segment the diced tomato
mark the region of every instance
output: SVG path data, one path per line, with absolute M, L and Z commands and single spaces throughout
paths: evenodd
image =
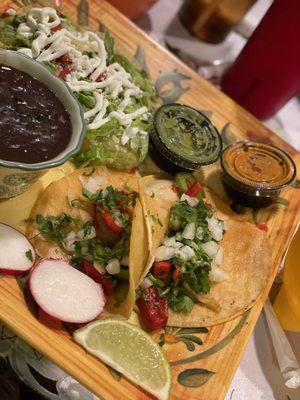
M 67 66 L 66 66 L 62 68 L 59 74 L 59 77 L 64 80 L 65 80 L 67 75 L 71 72 L 72 72 L 72 68 L 71 68 Z
M 51 30 L 53 33 L 58 31 L 64 28 L 63 27 L 61 24 L 57 26 L 51 29 Z
M 212 209 L 212 205 L 209 203 L 205 202 L 205 204 L 208 209 Z
M 139 167 L 135 166 L 130 169 L 130 173 L 134 173 L 139 169 L 137 168 Z
M 69 54 L 65 54 L 61 56 L 56 60 L 59 62 L 63 64 L 68 64 L 72 63 L 72 60 Z
M 155 261 L 153 265 L 153 275 L 158 278 L 160 278 L 167 279 L 171 268 L 171 264 L 170 262 L 160 261 Z
M 151 331 L 155 330 L 164 326 L 167 324 L 169 311 L 168 302 L 167 297 L 160 297 L 155 287 L 151 285 L 151 287 L 147 289 L 142 292 L 142 296 L 138 298 L 136 302 L 140 312 L 140 314 L 146 328 Z
M 123 232 L 123 228 L 118 225 L 114 220 L 110 213 L 106 211 L 105 211 L 101 213 L 103 220 L 107 226 L 108 227 L 115 233 L 119 235 Z
M 106 79 L 107 75 L 104 73 L 101 74 L 96 78 L 96 82 L 102 82 Z
M 181 270 L 179 266 L 176 266 L 176 267 L 172 275 L 173 280 L 178 280 L 180 278 L 181 274 Z
M 194 182 L 196 183 L 192 184 L 186 192 L 185 194 L 191 197 L 197 197 L 202 188 L 202 185 L 198 182 Z
M 105 295 L 109 295 L 115 291 L 115 287 L 114 283 L 111 279 L 111 278 L 104 274 L 101 274 L 93 265 L 93 264 L 88 261 L 83 259 L 82 262 L 85 274 L 87 275 L 97 283 L 101 284 L 102 287 Z
M 178 193 L 180 192 L 178 187 L 174 185 L 172 185 L 172 189 L 174 193 L 175 192 L 176 194 L 180 194 Z
M 0 18 L 3 19 L 10 16 L 10 14 L 8 12 L 9 8 L 5 8 L 2 12 L 1 11 Z
M 266 223 L 259 223 L 255 226 L 257 226 L 257 228 L 263 231 L 268 232 L 268 227 Z

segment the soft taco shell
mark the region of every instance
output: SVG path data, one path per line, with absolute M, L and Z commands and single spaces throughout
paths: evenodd
M 169 326 L 187 327 L 210 326 L 222 323 L 234 318 L 253 306 L 264 294 L 269 282 L 272 270 L 269 245 L 266 234 L 258 229 L 252 224 L 242 220 L 218 197 L 210 190 L 205 187 L 206 201 L 215 208 L 214 216 L 227 222 L 227 229 L 221 242 L 224 252 L 222 267 L 229 275 L 229 279 L 221 283 L 213 284 L 209 294 L 201 295 L 203 303 L 195 304 L 192 311 L 188 314 L 177 312 L 170 310 L 168 322 Z M 142 278 L 146 276 L 150 269 L 154 260 L 156 248 L 160 245 L 168 229 L 170 206 L 175 203 L 176 197 L 172 189 L 172 182 L 165 180 L 158 181 L 154 177 L 146 177 L 140 184 L 141 201 L 145 210 L 145 215 L 154 213 L 160 219 L 163 226 L 146 217 L 146 224 L 148 228 L 150 256 Z M 220 309 L 216 311 L 203 304 L 220 304 Z
M 92 216 L 92 205 L 85 202 L 81 209 L 71 207 L 70 202 L 75 199 L 86 200 L 82 193 L 83 188 L 91 178 L 97 180 L 97 190 L 111 185 L 119 190 L 126 189 L 138 192 L 138 178 L 134 175 L 117 171 L 109 170 L 105 167 L 97 167 L 90 177 L 85 176 L 82 174 L 91 172 L 91 168 L 83 168 L 65 177 L 50 184 L 40 196 L 32 210 L 30 218 L 34 218 L 36 215 L 51 216 L 59 216 L 62 212 L 83 220 L 83 216 L 86 211 Z M 129 319 L 135 300 L 135 291 L 148 258 L 148 247 L 146 227 L 140 200 L 138 197 L 133 211 L 132 228 L 130 240 L 129 263 L 129 289 L 127 297 L 119 306 L 115 306 L 114 298 L 110 298 L 107 305 L 107 311 L 119 314 Z M 63 250 L 60 246 L 50 239 L 40 234 L 37 225 L 34 223 L 28 225 L 27 232 L 27 236 L 31 241 L 36 250 L 38 255 L 44 258 L 62 258 L 69 259 L 70 255 Z M 138 237 L 138 245 L 136 242 Z

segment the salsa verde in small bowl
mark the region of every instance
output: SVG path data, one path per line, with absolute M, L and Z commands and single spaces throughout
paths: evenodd
M 85 132 L 85 127 L 82 108 L 65 83 L 54 75 L 42 64 L 16 52 L 4 50 L 0 50 L 0 185 L 0 198 L 8 198 L 22 193 L 40 176 L 48 169 L 62 164 L 80 150 Z
M 193 171 L 201 166 L 214 163 L 219 157 L 222 150 L 222 144 L 220 135 L 213 123 L 201 112 L 191 107 L 184 105 L 175 103 L 171 103 L 160 107 L 154 114 L 153 126 L 150 135 L 150 154 L 154 161 L 163 169 L 171 173 L 175 173 L 179 171 L 186 170 Z

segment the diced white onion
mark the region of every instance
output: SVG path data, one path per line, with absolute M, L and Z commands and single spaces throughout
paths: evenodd
M 210 242 L 202 243 L 201 246 L 202 248 L 205 253 L 209 255 L 208 256 L 212 258 L 215 257 L 219 249 L 219 244 L 214 241 L 208 241 Z
M 141 283 L 140 286 L 142 290 L 145 290 L 152 286 L 153 286 L 153 284 L 149 278 L 145 277 Z
M 177 242 L 175 236 L 172 237 L 168 237 L 164 239 L 163 244 L 164 246 L 168 247 L 179 248 L 183 246 L 183 244 L 179 242 Z
M 181 196 L 180 201 L 187 201 L 187 202 L 191 207 L 195 207 L 198 203 L 199 202 L 198 198 L 189 196 L 185 194 L 181 194 L 183 195 Z
M 217 220 L 217 219 L 213 217 L 211 218 L 206 218 L 208 224 L 208 228 L 211 233 L 212 237 L 217 241 L 219 241 L 222 239 L 223 235 L 223 225 L 222 221 Z
M 222 247 L 220 246 L 216 255 L 214 259 L 214 263 L 219 266 L 221 265 L 223 261 L 223 257 L 224 251 Z
M 76 233 L 74 231 L 70 231 L 67 235 L 64 240 L 67 241 L 71 240 L 76 238 Z
M 119 260 L 115 258 L 115 259 L 110 260 L 108 264 L 106 266 L 106 271 L 110 274 L 112 275 L 120 273 L 120 264 Z
M 211 270 L 209 273 L 209 279 L 213 282 L 220 283 L 228 279 L 229 277 L 227 273 L 222 269 L 220 267 L 212 266 Z
M 155 260 L 158 261 L 163 261 L 168 260 L 174 257 L 175 257 L 176 249 L 172 247 L 161 246 L 157 248 L 155 256 Z
M 193 257 L 195 255 L 195 251 L 189 246 L 184 246 L 177 250 L 176 255 L 178 257 L 183 261 L 186 261 Z
M 191 222 L 193 223 L 188 223 L 185 227 L 182 234 L 182 237 L 185 239 L 193 240 L 195 237 L 195 232 L 196 228 L 195 223 Z
M 85 223 L 93 220 L 92 216 L 86 211 L 82 209 L 80 209 L 78 210 L 81 220 Z
M 115 210 L 113 214 L 113 218 L 115 223 L 120 227 L 123 228 L 124 226 L 123 222 L 121 218 L 121 214 L 120 210 Z

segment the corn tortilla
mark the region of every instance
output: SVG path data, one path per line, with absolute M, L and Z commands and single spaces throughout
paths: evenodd
M 111 185 L 118 190 L 126 189 L 138 192 L 138 179 L 135 175 L 123 172 L 109 170 L 105 167 L 97 167 L 90 177 L 83 174 L 91 172 L 91 168 L 83 168 L 50 184 L 40 196 L 32 210 L 30 218 L 34 218 L 36 215 L 49 216 L 57 216 L 63 213 L 71 215 L 72 217 L 80 219 L 83 224 L 82 211 L 88 212 L 92 216 L 92 204 L 86 202 L 86 198 L 82 194 L 82 189 L 90 178 L 100 179 L 100 184 L 96 187 L 100 189 Z M 148 248 L 146 227 L 141 204 L 137 197 L 135 206 L 133 210 L 132 227 L 130 239 L 129 258 L 129 290 L 126 299 L 117 307 L 113 297 L 109 298 L 107 303 L 106 310 L 110 313 L 118 314 L 128 319 L 132 311 L 135 300 L 135 291 L 148 258 Z M 57 243 L 39 233 L 38 226 L 34 223 L 28 225 L 27 232 L 27 236 L 31 241 L 39 256 L 45 258 L 63 258 L 69 260 L 71 255 L 65 252 Z M 71 206 L 69 202 L 75 199 L 85 200 L 85 204 L 80 210 Z
M 272 271 L 270 251 L 266 233 L 259 230 L 252 224 L 243 220 L 236 214 L 217 196 L 210 190 L 205 188 L 206 201 L 212 205 L 214 210 L 214 217 L 226 221 L 227 229 L 220 243 L 224 250 L 224 255 L 222 267 L 228 274 L 229 278 L 221 283 L 211 284 L 211 291 L 207 294 L 201 294 L 202 303 L 196 303 L 189 314 L 169 310 L 168 326 L 189 327 L 210 326 L 226 322 L 238 316 L 254 305 L 264 294 L 269 282 Z M 148 262 L 141 278 L 146 276 L 152 266 L 155 256 L 155 252 L 168 232 L 169 216 L 170 207 L 179 199 L 172 189 L 172 182 L 167 180 L 158 180 L 153 177 L 145 177 L 140 182 L 140 191 L 142 204 L 145 210 L 149 249 L 150 249 Z M 219 305 L 218 309 L 214 309 L 208 304 L 215 304 Z M 153 214 L 155 218 L 149 218 L 149 214 Z M 155 219 L 160 219 L 161 225 Z

